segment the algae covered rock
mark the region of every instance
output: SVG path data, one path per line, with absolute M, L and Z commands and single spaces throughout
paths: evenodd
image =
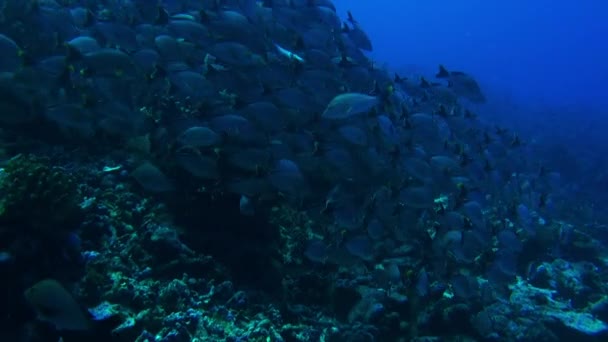
M 48 159 L 29 155 L 18 155 L 10 160 L 5 166 L 0 176 L 0 224 L 7 226 L 18 226 L 22 228 L 39 232 L 43 231 L 72 228 L 81 216 L 81 209 L 79 205 L 81 198 L 79 194 L 77 185 L 72 175 L 64 169 L 52 165 Z

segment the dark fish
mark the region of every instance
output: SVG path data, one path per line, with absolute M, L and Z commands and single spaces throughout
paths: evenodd
M 382 238 L 384 236 L 385 232 L 384 226 L 380 220 L 376 219 L 371 219 L 373 220 L 370 220 L 367 226 L 367 231 L 370 238 L 374 240 L 378 240 Z
M 251 51 L 246 45 L 236 42 L 220 42 L 209 47 L 209 51 L 213 56 L 217 57 L 220 62 L 224 63 L 228 66 L 239 67 L 249 67 L 262 66 L 265 62 L 261 56 Z
M 244 195 L 241 195 L 241 197 L 239 201 L 239 205 L 240 213 L 243 215 L 248 216 L 252 216 L 255 214 L 255 210 L 252 203 L 251 199 Z
M 270 173 L 269 178 L 270 183 L 278 190 L 292 195 L 298 194 L 298 192 L 302 190 L 305 184 L 304 176 L 295 162 L 287 159 L 282 159 L 277 161 L 273 169 Z
M 96 18 L 93 12 L 86 8 L 82 7 L 75 7 L 70 9 L 70 13 L 75 25 L 79 28 L 84 29 L 82 28 L 87 28 L 93 26 L 96 22 Z
M 399 194 L 399 199 L 402 204 L 409 207 L 414 208 L 423 209 L 432 207 L 434 203 L 434 198 L 433 193 L 431 189 L 427 187 L 412 187 L 410 188 L 406 188 L 401 190 Z
M 92 75 L 99 76 L 122 77 L 122 78 L 129 77 L 134 77 L 136 74 L 136 69 L 132 59 L 129 55 L 117 49 L 106 48 L 91 52 L 83 55 L 86 68 L 85 70 Z
M 197 148 L 204 147 L 208 147 L 216 145 L 220 143 L 221 139 L 220 135 L 216 133 L 212 130 L 207 127 L 201 126 L 195 126 L 189 128 L 180 134 L 177 140 L 181 145 L 194 147 Z
M 160 193 L 164 192 L 173 191 L 175 188 L 173 184 L 162 171 L 155 166 L 149 162 L 144 162 L 133 171 L 131 175 L 144 189 L 151 192 Z
M 339 128 L 338 131 L 343 138 L 350 143 L 355 145 L 366 146 L 368 142 L 368 138 L 366 132 L 361 128 L 354 125 L 346 125 Z
M 107 48 L 113 48 L 129 52 L 136 51 L 139 47 L 135 31 L 130 27 L 124 24 L 103 22 L 100 22 L 94 25 L 94 32 L 96 32 L 103 46 Z
M 83 331 L 90 330 L 92 326 L 90 320 L 68 291 L 58 282 L 52 279 L 45 279 L 35 284 L 26 290 L 24 294 L 26 299 L 36 312 L 41 320 L 47 321 L 54 325 L 58 331 Z
M 122 322 L 117 321 L 121 318 L 115 316 L 111 317 L 96 317 L 82 308 L 70 292 L 63 287 L 59 282 L 53 279 L 45 279 L 36 283 L 24 291 L 24 297 L 38 316 L 38 319 L 48 322 L 55 328 L 57 336 L 54 338 L 65 342 L 82 341 L 100 342 L 123 341 L 120 335 L 112 331 Z
M 46 118 L 56 123 L 63 131 L 65 135 L 76 134 L 81 137 L 89 137 L 93 136 L 95 128 L 95 123 L 93 119 L 95 113 L 79 104 L 62 104 L 48 108 L 45 113 Z
M 76 50 L 76 52 L 83 55 L 85 54 L 92 53 L 100 49 L 100 45 L 97 40 L 91 37 L 87 36 L 80 36 L 70 40 L 65 44 L 70 48 Z
M 440 65 L 439 67 L 439 71 L 436 75 L 437 78 L 448 80 L 448 86 L 456 95 L 464 97 L 474 103 L 485 103 L 486 99 L 481 90 L 476 80 L 472 77 L 464 72 L 456 71 L 449 72 L 444 66 Z
M 374 252 L 373 243 L 367 236 L 363 235 L 359 235 L 351 238 L 346 241 L 345 246 L 348 252 L 354 256 L 361 258 L 362 260 L 369 261 L 373 260 L 374 256 Z
M 354 44 L 359 48 L 366 51 L 373 51 L 373 48 L 371 40 L 365 32 L 363 31 L 358 23 L 354 22 L 353 27 L 349 27 L 346 23 L 343 27 L 343 31 Z
M 0 123 L 14 125 L 28 123 L 34 120 L 41 112 L 35 102 L 35 99 L 30 98 L 27 89 L 16 86 L 13 73 L 0 73 Z
M 346 93 L 335 96 L 328 105 L 322 115 L 323 118 L 333 120 L 344 119 L 363 114 L 368 112 L 378 104 L 378 100 L 376 97 L 358 93 Z
M 15 72 L 22 64 L 22 58 L 23 52 L 15 42 L 10 38 L 5 35 L 0 34 L 0 72 Z
M 325 242 L 318 239 L 314 239 L 307 242 L 305 249 L 304 254 L 310 261 L 318 263 L 323 263 L 327 261 L 328 255 L 328 248 Z

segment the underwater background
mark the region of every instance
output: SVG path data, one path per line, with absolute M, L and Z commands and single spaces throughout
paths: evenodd
M 576 164 L 591 166 L 572 173 L 572 181 L 576 182 L 591 178 L 603 178 L 606 151 L 608 144 L 605 134 L 607 128 L 606 111 L 608 104 L 608 47 L 602 38 L 608 36 L 608 22 L 602 18 L 608 6 L 600 1 L 524 1 L 492 2 L 472 0 L 449 3 L 440 0 L 423 2 L 379 0 L 372 2 L 335 0 L 338 11 L 354 11 L 374 43 L 374 50 L 369 54 L 380 63 L 388 63 L 393 69 L 432 75 L 438 64 L 453 65 L 474 74 L 489 99 L 483 106 L 484 117 L 492 122 L 512 128 L 554 150 L 548 154 L 556 153 L 558 149 L 569 149 L 569 154 L 563 161 L 571 168 Z M 604 182 L 599 188 L 592 187 L 595 196 L 601 196 L 607 188 Z
M 489 1 L 199 0 L 0 0 L 0 277 L 0 342 L 112 341 L 161 342 L 228 341 L 608 341 L 608 141 L 605 136 L 608 99 L 607 5 L 600 1 Z

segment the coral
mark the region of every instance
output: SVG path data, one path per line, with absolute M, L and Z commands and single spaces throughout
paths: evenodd
M 280 248 L 279 248 L 283 263 L 287 265 L 292 264 L 301 264 L 305 243 L 312 238 L 312 229 L 313 221 L 308 218 L 305 212 L 301 212 L 293 208 L 286 204 L 279 207 L 273 207 L 270 214 L 270 224 L 278 228 L 280 236 Z
M 38 233 L 43 233 L 55 229 L 71 229 L 73 224 L 81 217 L 80 198 L 77 185 L 73 177 L 63 169 L 52 165 L 48 159 L 31 155 L 18 155 L 10 160 L 6 165 L 0 179 L 0 221 L 4 224 L 17 224 L 33 230 Z
M 545 341 L 572 340 L 594 340 L 595 337 L 604 341 L 608 333 L 608 325 L 594 316 L 586 309 L 577 309 L 572 306 L 569 300 L 560 299 L 556 290 L 539 288 L 532 285 L 518 277 L 517 281 L 509 286 L 511 293 L 508 301 L 499 301 L 473 316 L 471 322 L 479 334 L 487 339 L 495 339 L 499 336 L 506 336 L 511 340 L 530 340 L 541 339 Z

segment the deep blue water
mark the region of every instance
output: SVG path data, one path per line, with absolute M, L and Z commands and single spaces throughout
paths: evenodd
M 540 106 L 590 106 L 597 109 L 605 108 L 608 103 L 606 92 L 608 85 L 608 47 L 604 38 L 608 35 L 608 23 L 605 19 L 608 4 L 601 1 L 495 1 L 468 0 L 453 2 L 435 0 L 423 1 L 353 1 L 337 0 L 336 4 L 340 13 L 345 13 L 349 8 L 371 37 L 375 47 L 374 57 L 396 68 L 413 66 L 429 73 L 434 72 L 440 63 L 452 68 L 466 70 L 476 76 L 495 101 L 510 99 L 522 104 Z
M 466 71 L 476 77 L 488 99 L 488 103 L 478 108 L 479 114 L 488 121 L 514 128 L 532 141 L 541 143 L 544 148 L 554 151 L 568 149 L 568 156 L 547 156 L 560 158 L 571 167 L 578 167 L 575 177 L 584 182 L 592 178 L 603 179 L 597 185 L 598 194 L 606 190 L 605 159 L 608 143 L 605 136 L 608 125 L 606 110 L 608 102 L 608 45 L 605 40 L 608 35 L 608 3 L 595 0 L 571 1 L 492 1 L 468 0 L 449 2 L 439 0 L 419 1 L 356 1 L 336 0 L 336 7 L 344 18 L 348 9 L 370 36 L 374 45 L 373 58 L 397 71 L 413 71 L 432 77 L 436 72 L 438 63 L 451 69 Z

